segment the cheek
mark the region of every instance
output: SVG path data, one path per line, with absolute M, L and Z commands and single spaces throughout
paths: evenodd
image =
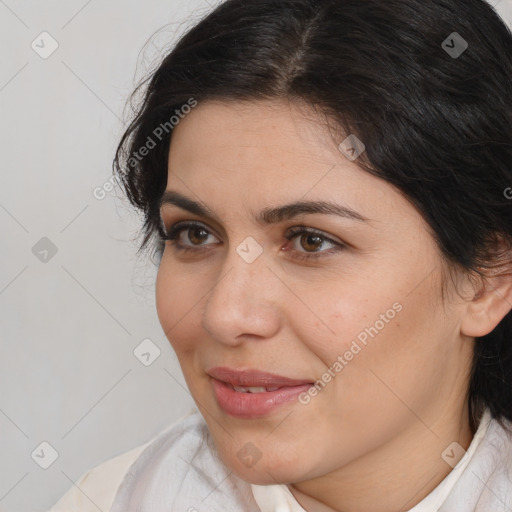
M 329 317 L 330 325 L 337 335 L 329 338 L 327 348 L 322 347 L 323 361 L 336 377 L 330 379 L 329 374 L 323 374 L 330 383 L 319 394 L 325 394 L 327 399 L 344 405 L 335 415 L 342 421 L 357 427 L 354 431 L 364 432 L 372 426 L 361 421 L 369 419 L 369 410 L 374 419 L 388 417 L 403 418 L 411 415 L 404 403 L 419 410 L 427 404 L 441 379 L 444 369 L 442 361 L 448 359 L 447 354 L 451 327 L 446 325 L 442 309 L 435 306 L 431 290 L 410 294 L 382 292 L 376 289 L 371 293 L 353 294 L 350 298 L 339 301 Z
M 328 367 L 332 366 L 340 356 L 346 355 L 346 361 L 357 366 L 356 359 L 363 362 L 363 353 L 368 350 L 373 340 L 382 339 L 393 329 L 403 329 L 401 323 L 403 312 L 402 304 L 392 299 L 387 291 L 382 292 L 375 288 L 369 289 L 362 282 L 352 285 L 325 286 L 315 295 L 304 293 L 312 307 L 309 312 L 305 310 L 288 316 L 295 319 L 293 329 L 301 340 Z M 397 335 L 388 337 L 398 341 Z
M 326 394 L 342 395 L 349 401 L 371 402 L 394 397 L 379 377 L 394 390 L 403 390 L 407 395 L 415 383 L 432 381 L 440 372 L 439 360 L 445 349 L 444 342 L 450 332 L 443 320 L 442 308 L 435 306 L 434 290 L 430 287 L 410 293 L 411 287 L 395 275 L 392 283 L 386 279 L 380 286 L 375 282 L 346 283 L 341 291 L 339 285 L 323 287 L 321 292 L 308 296 L 317 316 L 307 315 L 314 321 L 305 322 L 306 315 L 295 315 L 296 322 L 293 328 L 303 342 L 322 364 L 314 366 L 321 372 L 317 377 L 322 379 L 330 389 Z M 374 395 L 378 388 L 378 397 Z
M 192 347 L 197 336 L 198 317 L 201 305 L 198 301 L 202 295 L 201 290 L 196 290 L 197 280 L 191 279 L 164 260 L 164 258 L 159 268 L 156 280 L 155 292 L 156 308 L 159 321 L 166 336 L 174 349 L 178 354 Z

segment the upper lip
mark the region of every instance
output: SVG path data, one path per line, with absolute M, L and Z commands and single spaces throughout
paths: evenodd
M 206 372 L 215 379 L 237 386 L 250 387 L 281 387 L 296 386 L 306 384 L 312 384 L 312 382 L 306 379 L 294 379 L 266 372 L 253 369 L 240 370 L 227 367 L 214 367 Z

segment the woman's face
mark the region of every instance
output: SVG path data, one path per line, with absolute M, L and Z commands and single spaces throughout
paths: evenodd
M 460 418 L 464 415 L 472 346 L 459 331 L 464 304 L 455 294 L 444 304 L 441 299 L 441 255 L 420 214 L 389 184 L 365 172 L 340 150 L 327 131 L 296 107 L 283 103 L 233 103 L 207 102 L 196 107 L 174 129 L 170 151 L 167 189 L 198 203 L 206 212 L 192 211 L 168 202 L 161 207 L 162 222 L 167 232 L 178 222 L 191 221 L 197 226 L 178 232 L 177 244 L 167 241 L 156 282 L 157 311 L 163 328 L 176 353 L 190 391 L 206 421 L 222 461 L 244 480 L 261 484 L 304 481 L 350 468 L 378 453 L 396 453 L 397 439 L 406 440 L 411 451 L 424 449 L 418 439 L 432 439 L 431 427 L 442 419 Z M 207 372 L 216 367 L 267 372 L 318 386 L 289 387 L 280 395 L 294 398 L 272 407 L 266 407 L 280 391 L 247 394 L 220 386 Z M 290 208 L 262 219 L 262 212 L 301 202 L 337 205 L 339 213 Z M 219 387 L 227 404 L 215 394 Z M 350 209 L 353 213 L 344 215 L 340 208 Z

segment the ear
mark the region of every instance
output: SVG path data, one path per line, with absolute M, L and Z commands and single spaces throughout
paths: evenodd
M 461 332 L 467 336 L 472 337 L 480 337 L 488 334 L 496 327 L 512 308 L 512 253 L 508 253 L 506 264 L 501 264 L 498 268 L 488 271 L 488 276 L 483 278 L 483 283 L 480 288 L 474 295 L 473 299 L 468 302 L 466 308 L 466 313 L 461 324 Z

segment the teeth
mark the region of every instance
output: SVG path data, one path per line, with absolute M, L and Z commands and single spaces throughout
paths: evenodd
M 270 391 L 274 391 L 280 388 L 274 387 L 268 388 L 256 386 L 252 387 L 246 387 L 233 385 L 234 390 L 239 391 L 237 392 L 252 393 L 258 393 Z

